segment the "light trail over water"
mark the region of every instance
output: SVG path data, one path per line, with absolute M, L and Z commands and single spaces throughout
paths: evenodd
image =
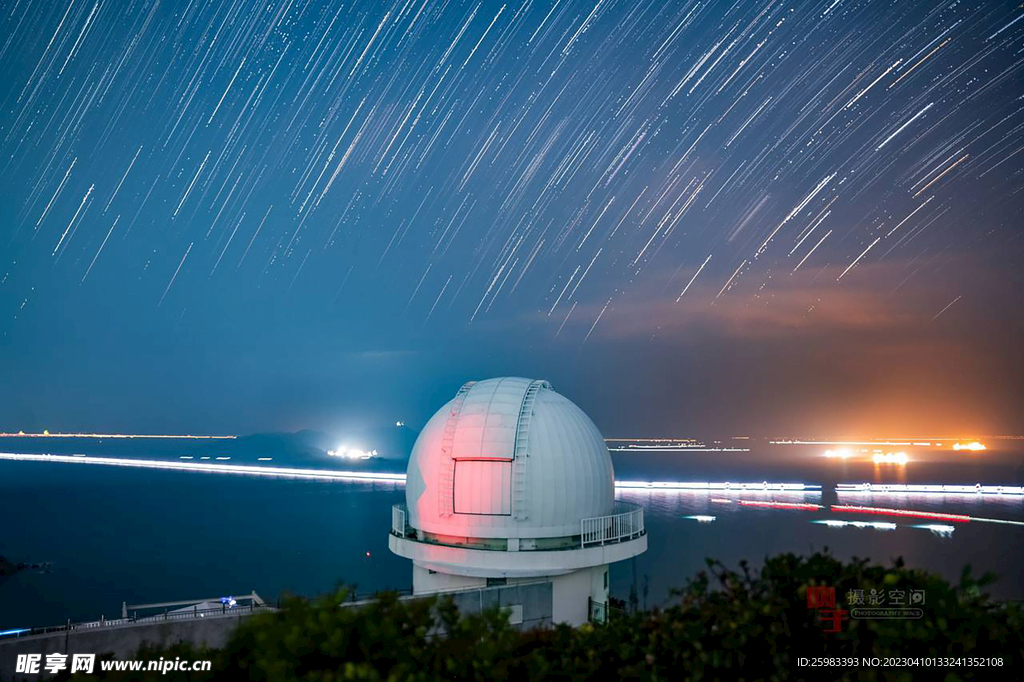
M 26 433 L 22 432 L 14 433 L 5 432 L 0 434 L 0 438 L 65 438 L 88 439 L 165 439 L 210 440 L 227 440 L 238 439 L 237 435 L 199 435 L 177 434 L 115 434 L 93 433 Z
M 48 462 L 102 465 L 205 472 L 210 473 L 224 473 L 248 475 L 351 481 L 390 482 L 398 484 L 405 484 L 406 475 L 397 473 L 346 471 L 222 464 L 192 462 L 85 456 L 81 455 L 57 455 L 10 453 L 0 453 L 0 460 Z
M 16 453 L 0 453 L 0 460 L 48 462 L 103 465 L 250 475 L 354 481 L 380 481 L 404 484 L 407 476 L 403 473 L 371 472 L 260 466 L 180 461 L 155 460 L 78 455 L 59 455 Z M 615 487 L 620 489 L 666 491 L 704 491 L 789 492 L 820 493 L 820 485 L 797 483 L 773 483 L 765 481 L 757 483 L 657 481 L 615 481 Z

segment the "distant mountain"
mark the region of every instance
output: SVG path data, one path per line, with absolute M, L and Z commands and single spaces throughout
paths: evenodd
M 407 461 L 419 432 L 402 425 L 382 426 L 352 432 L 345 438 L 337 438 L 323 432 L 308 430 L 291 433 L 265 433 L 242 436 L 229 442 L 228 448 L 233 452 L 232 456 L 241 458 L 267 456 L 298 461 L 308 459 L 322 460 L 329 457 L 327 452 L 345 446 L 368 451 L 376 451 L 379 458 Z
M 368 443 L 367 448 L 377 450 L 378 456 L 388 459 L 407 461 L 410 456 L 412 448 L 418 436 L 418 432 L 404 425 L 398 426 L 391 426 L 369 430 L 365 435 L 365 439 Z
M 263 433 L 244 436 L 228 441 L 222 441 L 217 444 L 217 449 L 223 451 L 231 456 L 246 459 L 264 457 L 299 460 L 306 459 L 323 459 L 327 457 L 327 450 L 333 447 L 332 440 L 326 433 L 309 430 L 305 430 L 293 433 Z
M 15 574 L 28 567 L 24 564 L 17 564 L 10 561 L 4 557 L 0 555 L 0 584 L 2 584 Z
M 24 568 L 25 568 L 25 564 L 16 564 L 2 556 L 0 556 L 0 577 L 5 577 L 13 575 Z

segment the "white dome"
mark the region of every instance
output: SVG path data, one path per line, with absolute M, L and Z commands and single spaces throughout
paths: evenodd
M 581 409 L 551 388 L 548 382 L 517 378 L 501 378 L 468 383 L 429 420 L 414 445 L 407 471 L 406 496 L 410 527 L 436 535 L 463 538 L 558 538 L 580 534 L 581 519 L 614 513 L 614 475 L 611 459 L 601 433 Z

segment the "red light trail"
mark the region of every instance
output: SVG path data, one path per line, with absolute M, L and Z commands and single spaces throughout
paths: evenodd
M 866 513 L 871 514 L 889 515 L 954 521 L 967 523 L 973 519 L 969 516 L 954 514 L 886 508 L 857 506 L 849 505 L 832 505 L 830 509 L 834 512 Z
M 781 509 L 809 510 L 814 511 L 821 509 L 821 505 L 806 503 L 797 503 L 777 502 L 748 500 L 739 500 L 739 505 Z

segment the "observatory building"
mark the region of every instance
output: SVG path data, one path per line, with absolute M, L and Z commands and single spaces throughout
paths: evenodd
M 538 582 L 551 582 L 551 621 L 579 625 L 602 613 L 608 601 L 609 565 L 639 555 L 647 549 L 642 507 L 614 500 L 614 474 L 611 459 L 601 433 L 581 409 L 554 390 L 548 382 L 517 378 L 499 378 L 465 384 L 427 423 L 414 445 L 407 471 L 406 504 L 394 506 L 389 546 L 392 552 L 413 561 L 413 592 L 421 594 Z

